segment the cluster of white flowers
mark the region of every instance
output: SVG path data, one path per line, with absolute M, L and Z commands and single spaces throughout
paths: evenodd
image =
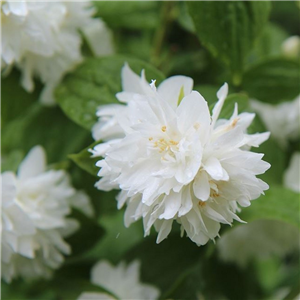
M 98 111 L 99 121 L 93 129 L 93 137 L 107 141 L 98 145 L 92 151 L 94 156 L 103 157 L 96 164 L 101 168 L 98 174 L 102 178 L 96 183 L 96 187 L 101 190 L 122 189 L 117 198 L 119 209 L 126 203 L 125 222 L 126 226 L 143 217 L 145 235 L 149 235 L 152 225 L 158 232 L 157 243 L 166 238 L 170 232 L 174 220 L 181 224 L 182 234 L 186 232 L 189 238 L 199 245 L 206 244 L 209 239 L 214 239 L 218 234 L 221 223 L 230 224 L 235 220 L 241 221 L 236 214 L 239 210 L 239 206 L 249 206 L 251 200 L 258 198 L 269 186 L 255 176 L 264 172 L 271 166 L 262 160 L 263 155 L 249 151 L 250 146 L 257 147 L 269 137 L 269 133 L 247 134 L 246 131 L 256 114 L 244 113 L 238 114 L 237 104 L 230 119 L 219 119 L 220 113 L 228 92 L 227 84 L 223 85 L 217 94 L 218 100 L 211 115 L 205 100 L 198 92 L 192 91 L 193 83 L 192 79 L 184 76 L 174 76 L 162 82 L 156 90 L 155 81 L 148 85 L 143 72 L 141 77 L 137 76 L 126 64 L 122 71 L 123 92 L 117 94 L 117 99 L 125 104 L 100 107 Z
M 37 75 L 45 85 L 41 95 L 41 101 L 46 104 L 54 104 L 53 93 L 54 89 L 65 73 L 75 67 L 82 59 L 80 47 L 82 40 L 79 30 L 84 34 L 92 49 L 96 55 L 104 55 L 112 52 L 112 45 L 110 33 L 103 22 L 99 19 L 93 19 L 92 16 L 94 12 L 89 1 L 77 2 L 51 1 L 47 2 L 43 1 L 23 1 L 18 2 L 12 1 L 7 1 L 1 2 L 1 20 L 2 32 L 1 49 L 2 65 L 8 70 L 15 65 L 22 71 L 22 86 L 29 92 L 33 91 L 34 87 L 33 77 Z
M 68 175 L 62 170 L 46 170 L 45 154 L 44 150 L 39 146 L 35 146 L 28 154 L 19 167 L 17 175 L 11 172 L 5 172 L 1 174 L 2 188 L 2 238 L 1 243 L 2 251 L 1 255 L 2 263 L 2 276 L 8 283 L 15 277 L 22 276 L 26 278 L 35 277 L 47 277 L 51 274 L 51 270 L 60 266 L 64 259 L 63 254 L 69 254 L 71 251 L 70 246 L 62 239 L 74 232 L 78 227 L 78 221 L 66 217 L 70 214 L 71 206 L 78 208 L 90 216 L 94 213 L 90 205 L 88 196 L 83 192 L 76 191 L 70 184 Z
M 144 284 L 139 281 L 139 273 L 140 265 L 139 261 L 134 261 L 126 267 L 124 262 L 119 263 L 116 267 L 112 266 L 108 261 L 100 261 L 91 269 L 91 282 L 105 289 L 112 294 L 95 292 L 88 292 L 82 293 L 77 300 L 99 300 L 134 299 L 153 300 L 158 299 L 160 293 L 158 289 L 153 286 L 148 284 Z
M 273 138 L 275 138 L 282 147 L 286 147 L 289 141 L 293 141 L 300 137 L 300 126 L 299 122 L 300 116 L 300 95 L 297 98 L 291 101 L 286 101 L 282 103 L 275 105 L 270 104 L 261 102 L 256 100 L 251 101 L 252 108 L 260 115 L 267 128 L 271 133 Z

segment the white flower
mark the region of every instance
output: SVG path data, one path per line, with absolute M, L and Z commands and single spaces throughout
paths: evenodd
M 79 30 L 83 32 L 96 55 L 106 54 L 112 51 L 111 36 L 107 29 L 101 20 L 97 19 L 92 19 L 93 10 L 89 1 L 81 2 L 71 2 L 55 1 L 51 2 L 37 1 L 28 1 L 16 2 L 6 1 L 1 4 L 1 12 L 2 16 L 1 21 L 2 30 L 1 53 L 3 64 L 6 68 L 10 68 L 15 64 L 22 72 L 22 86 L 29 92 L 33 91 L 34 87 L 33 77 L 37 75 L 45 85 L 41 95 L 41 101 L 46 104 L 54 104 L 53 91 L 65 73 L 75 67 L 82 59 L 80 48 L 82 40 Z
M 17 175 L 11 172 L 5 172 L 1 175 L 2 187 L 2 277 L 9 283 L 14 277 L 23 276 L 24 278 L 41 276 L 46 277 L 51 274 L 51 269 L 59 267 L 64 259 L 63 254 L 69 254 L 71 250 L 69 245 L 62 238 L 77 230 L 79 224 L 75 220 L 66 218 L 71 210 L 72 200 L 75 199 L 74 206 L 85 211 L 90 215 L 93 213 L 87 195 L 82 192 L 77 193 L 75 189 L 71 187 L 68 176 L 64 171 L 46 170 L 44 150 L 40 146 L 36 146 L 29 153 L 19 167 Z
M 91 279 L 92 283 L 101 287 L 112 293 L 112 295 L 105 293 L 90 292 L 82 293 L 78 299 L 79 300 L 99 300 L 101 299 L 116 300 L 115 296 L 122 300 L 128 299 L 135 300 L 151 300 L 158 299 L 159 295 L 159 290 L 153 286 L 148 284 L 144 284 L 139 281 L 139 273 L 140 265 L 139 261 L 134 261 L 126 267 L 124 262 L 119 263 L 116 267 L 112 266 L 108 261 L 99 261 L 93 268 L 91 272 Z
M 239 206 L 249 206 L 251 200 L 258 198 L 269 186 L 255 176 L 265 172 L 271 165 L 261 160 L 264 155 L 246 151 L 244 147 L 257 146 L 268 138 L 269 133 L 247 135 L 246 130 L 256 115 L 248 113 L 237 114 L 237 105 L 230 120 L 217 120 L 227 95 L 227 83 L 216 93 L 219 100 L 215 106 L 211 117 L 206 100 L 196 91 L 191 91 L 191 79 L 183 76 L 169 78 L 161 84 L 157 91 L 153 82 L 147 89 L 143 78 L 133 77 L 126 65 L 122 74 L 123 85 L 128 90 L 117 95 L 117 98 L 127 102 L 126 112 L 116 116 L 117 125 L 124 136 L 96 146 L 93 152 L 94 156 L 104 157 L 96 163 L 101 169 L 98 174 L 101 178 L 96 185 L 101 190 L 122 189 L 117 200 L 120 209 L 126 202 L 125 225 L 128 226 L 139 218 L 143 218 L 145 235 L 149 235 L 152 225 L 159 232 L 157 242 L 166 238 L 170 232 L 174 220 L 181 224 L 182 234 L 185 230 L 191 240 L 201 246 L 217 236 L 220 228 L 220 223 L 231 224 L 234 219 L 241 221 L 236 214 Z
M 300 114 L 300 96 L 292 101 L 288 101 L 275 105 L 270 104 L 261 102 L 256 100 L 251 101 L 252 108 L 259 114 L 265 124 L 267 128 L 271 133 L 273 137 L 277 140 L 282 147 L 286 147 L 289 140 L 294 140 L 300 137 L 300 126 L 299 122 Z
M 281 49 L 282 47 L 282 52 L 286 57 L 291 58 L 299 59 L 300 53 L 300 37 L 295 35 L 296 36 L 291 36 L 285 40 L 282 44 Z
M 300 169 L 300 154 L 299 152 L 295 152 L 292 157 L 288 168 L 284 173 L 284 185 L 290 189 L 298 193 L 300 193 L 300 173 L 299 175 Z
M 257 220 L 234 228 L 225 233 L 217 243 L 217 249 L 222 260 L 236 263 L 241 267 L 246 267 L 249 262 L 253 259 L 267 259 L 273 256 L 283 256 L 295 250 L 299 250 L 299 230 L 294 226 L 287 223 L 275 220 Z

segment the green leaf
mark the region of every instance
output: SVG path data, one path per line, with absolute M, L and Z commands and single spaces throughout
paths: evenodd
M 41 87 L 38 83 L 33 93 L 29 93 L 24 90 L 20 84 L 21 78 L 20 72 L 14 69 L 6 76 L 1 76 L 1 121 L 2 129 L 11 121 L 16 118 L 24 114 L 28 108 L 32 104 L 38 100 Z
M 252 202 L 250 207 L 243 209 L 241 214 L 241 218 L 247 222 L 253 221 L 259 219 L 279 220 L 296 226 L 300 229 L 300 222 L 299 209 L 300 199 L 299 194 L 281 186 L 271 185 L 269 190 L 265 192 L 265 196 L 262 196 L 258 199 Z
M 106 230 L 106 234 L 102 240 L 97 243 L 96 247 L 93 248 L 87 255 L 88 258 L 104 258 L 114 263 L 118 263 L 122 258 L 126 252 L 139 243 L 143 238 L 143 229 L 141 221 L 133 223 L 128 229 L 124 225 L 124 210 L 119 210 L 121 211 L 116 211 L 112 214 L 106 214 L 108 215 L 101 214 L 99 218 L 99 222 L 101 226 Z M 115 199 L 106 199 L 114 202 L 115 208 L 117 205 Z
M 177 280 L 180 277 L 184 274 L 186 276 L 195 264 L 204 253 L 206 247 L 199 247 L 188 239 L 187 237 L 181 238 L 178 232 L 176 235 L 172 234 L 165 240 L 157 245 L 155 241 L 156 237 L 151 237 L 145 238 L 139 245 L 129 250 L 127 258 L 130 261 L 136 259 L 141 259 L 141 270 L 142 280 L 156 285 L 161 291 L 163 293 L 169 290 Z
M 61 111 L 58 107 L 51 108 L 42 106 L 37 102 L 26 110 L 26 112 L 8 123 L 2 131 L 2 142 L 1 144 L 3 155 L 15 150 L 20 150 L 26 154 L 34 145 L 41 145 L 46 149 L 47 155 L 47 161 L 50 163 L 56 163 L 67 159 L 68 154 L 78 151 L 91 140 L 89 132 L 81 128 L 69 120 Z
M 270 3 L 265 1 L 261 2 L 257 1 L 248 2 L 244 1 L 223 1 L 219 2 L 209 1 L 187 1 L 190 14 L 194 22 L 198 37 L 204 46 L 215 56 L 224 62 L 231 69 L 233 83 L 237 85 L 241 83 L 242 74 L 245 61 L 249 52 L 253 46 L 255 41 L 259 36 L 268 19 L 270 8 Z
M 283 42 L 288 38 L 288 34 L 284 30 L 278 26 L 270 23 L 264 29 L 261 35 L 255 44 L 254 48 L 250 55 L 249 59 L 249 63 L 253 63 L 255 61 L 265 59 L 276 56 L 280 56 L 282 51 L 281 48 Z
M 135 29 L 139 30 L 144 29 L 155 29 L 159 22 L 158 3 L 155 1 L 127 1 L 123 2 L 119 1 L 116 2 L 112 1 L 94 1 L 93 3 L 97 10 L 98 11 L 96 15 L 103 19 L 109 27 L 114 29 L 117 28 Z
M 248 95 L 243 94 L 239 93 L 241 94 L 232 94 L 227 97 L 224 104 L 220 114 L 219 118 L 228 119 L 232 116 L 234 109 L 236 103 L 238 106 L 238 112 L 240 113 L 244 111 L 247 111 L 249 106 L 249 100 L 247 96 Z
M 77 256 L 81 257 L 83 253 L 87 252 L 89 250 L 103 237 L 105 232 L 103 228 L 97 223 L 97 221 L 85 215 L 78 210 L 74 209 L 69 217 L 77 220 L 80 224 L 80 228 L 74 234 L 67 238 L 66 237 L 66 242 L 71 246 L 72 252 L 72 256 L 66 259 L 71 262 Z
M 7 171 L 17 172 L 19 165 L 25 156 L 25 154 L 20 150 L 14 150 L 6 154 L 2 155 L 1 158 L 1 170 L 2 172 Z
M 275 59 L 271 59 L 257 64 L 246 71 L 244 75 L 242 87 L 248 93 L 250 97 L 258 99 L 258 100 L 275 104 L 283 100 L 290 100 L 295 98 L 300 92 L 299 82 L 300 78 L 300 62 L 289 60 L 281 58 L 277 58 Z
M 56 98 L 58 103 L 69 118 L 81 126 L 89 130 L 97 120 L 96 115 L 96 110 L 100 105 L 118 102 L 114 95 L 121 90 L 121 69 L 126 61 L 132 70 L 139 75 L 144 68 L 148 79 L 156 79 L 158 83 L 164 79 L 163 74 L 147 63 L 140 60 L 124 56 L 111 56 L 102 58 L 92 58 L 88 59 L 71 74 L 67 75 L 56 91 Z
M 99 159 L 99 157 L 93 158 L 95 157 L 90 157 L 92 156 L 91 152 L 87 151 L 90 149 L 93 149 L 96 145 L 100 143 L 100 141 L 96 141 L 89 146 L 87 147 L 77 154 L 70 154 L 68 157 L 74 161 L 78 166 L 92 175 L 97 176 L 99 169 L 100 168 L 96 167 L 96 163 Z

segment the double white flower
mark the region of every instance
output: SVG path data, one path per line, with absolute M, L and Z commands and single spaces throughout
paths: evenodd
M 158 289 L 152 285 L 141 283 L 139 277 L 140 262 L 136 260 L 126 266 L 124 262 L 120 262 L 116 267 L 112 266 L 109 262 L 102 260 L 97 263 L 92 269 L 91 274 L 91 282 L 94 284 L 106 289 L 108 291 L 113 294 L 94 292 L 84 292 L 79 296 L 78 300 L 116 300 L 115 296 L 119 299 L 134 299 L 153 300 L 158 299 L 160 293 Z
M 51 273 L 51 269 L 59 267 L 64 259 L 63 254 L 69 254 L 71 250 L 69 245 L 64 241 L 63 237 L 68 236 L 77 229 L 79 225 L 77 221 L 66 217 L 71 211 L 71 206 L 77 207 L 90 216 L 93 212 L 88 197 L 85 193 L 76 191 L 70 184 L 69 178 L 65 172 L 61 170 L 46 170 L 45 155 L 44 150 L 40 147 L 36 145 L 29 153 L 20 165 L 17 175 L 11 172 L 5 172 L 1 175 L 2 187 L 2 238 L 1 243 L 2 251 L 1 255 L 2 263 L 2 276 L 8 283 L 15 277 L 22 276 L 26 278 L 31 277 L 48 277 Z
M 193 83 L 192 79 L 184 76 L 175 76 L 163 81 L 156 90 L 154 81 L 149 85 L 145 79 L 144 72 L 139 78 L 126 64 L 122 71 L 123 92 L 117 94 L 117 98 L 126 105 L 110 105 L 98 110 L 99 122 L 94 128 L 94 138 L 105 138 L 107 142 L 94 147 L 93 155 L 103 157 L 96 165 L 101 168 L 98 174 L 101 178 L 96 185 L 101 190 L 122 189 L 117 199 L 119 209 L 126 203 L 125 222 L 126 226 L 143 217 L 145 235 L 149 235 L 152 225 L 158 232 L 158 243 L 167 237 L 171 230 L 174 219 L 181 225 L 182 233 L 186 232 L 190 239 L 200 246 L 219 235 L 220 223 L 230 224 L 235 220 L 241 221 L 236 214 L 240 206 L 249 206 L 251 200 L 258 198 L 269 186 L 255 176 L 264 172 L 271 166 L 262 160 L 263 154 L 252 153 L 248 149 L 252 146 L 256 147 L 269 137 L 269 133 L 248 135 L 246 131 L 256 114 L 244 113 L 238 114 L 236 105 L 230 120 L 218 119 L 228 91 L 227 83 L 217 92 L 218 100 L 211 115 L 205 99 L 197 92 L 192 90 Z
M 83 32 L 92 49 L 96 55 L 100 55 L 107 54 L 112 52 L 112 46 L 110 33 L 101 20 L 91 18 L 94 12 L 89 1 L 77 2 L 49 1 L 50 2 L 38 1 L 22 1 L 18 2 L 6 1 L 1 2 L 1 21 L 2 33 L 1 48 L 2 66 L 6 67 L 8 70 L 15 65 L 22 71 L 22 86 L 29 92 L 33 91 L 34 87 L 33 77 L 36 76 L 46 85 L 41 95 L 41 101 L 46 104 L 54 104 L 53 93 L 54 89 L 65 73 L 75 67 L 78 63 L 82 61 L 81 48 L 82 39 L 79 30 Z

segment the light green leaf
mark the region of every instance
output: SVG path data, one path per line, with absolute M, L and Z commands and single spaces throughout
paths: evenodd
M 288 39 L 288 34 L 280 27 L 274 24 L 270 23 L 263 30 L 262 34 L 256 42 L 254 48 L 249 57 L 249 63 L 253 63 L 255 61 L 281 55 L 281 46 L 287 37 Z
M 245 2 L 247 1 L 223 1 L 219 2 L 209 1 L 189 1 L 188 4 L 189 12 L 194 22 L 198 37 L 204 46 L 215 56 L 224 62 L 231 70 L 233 83 L 237 85 L 241 83 L 242 74 L 245 61 L 249 52 L 253 46 L 255 41 L 259 36 L 268 19 L 270 8 L 270 3 L 265 1 L 261 2 L 257 1 Z
M 296 226 L 300 229 L 300 219 L 299 210 L 300 198 L 299 194 L 281 186 L 271 185 L 269 190 L 265 192 L 265 196 L 261 196 L 259 199 L 252 201 L 251 206 L 243 209 L 241 214 L 241 218 L 247 222 L 253 221 L 259 219 L 279 220 Z
M 111 56 L 102 58 L 92 58 L 88 59 L 71 74 L 67 75 L 56 91 L 56 98 L 58 103 L 69 118 L 81 126 L 89 130 L 97 120 L 96 115 L 96 110 L 100 105 L 118 102 L 114 95 L 121 90 L 121 70 L 126 61 L 129 64 L 131 69 L 139 75 L 144 68 L 148 80 L 152 79 L 156 79 L 158 83 L 164 79 L 163 74 L 147 63 L 140 60 L 124 56 Z
M 279 58 L 271 59 L 257 64 L 246 71 L 244 75 L 242 87 L 248 93 L 250 97 L 258 99 L 258 100 L 275 104 L 283 100 L 290 100 L 295 98 L 299 94 L 300 66 L 300 62 Z
M 98 141 L 96 142 L 95 142 L 80 152 L 76 154 L 70 154 L 69 157 L 71 159 L 81 168 L 86 171 L 92 175 L 97 176 L 98 171 L 99 173 L 99 169 L 100 168 L 96 167 L 96 162 L 100 159 L 99 157 L 93 158 L 91 152 L 87 151 L 90 149 L 93 149 L 94 147 L 95 146 L 101 142 Z

